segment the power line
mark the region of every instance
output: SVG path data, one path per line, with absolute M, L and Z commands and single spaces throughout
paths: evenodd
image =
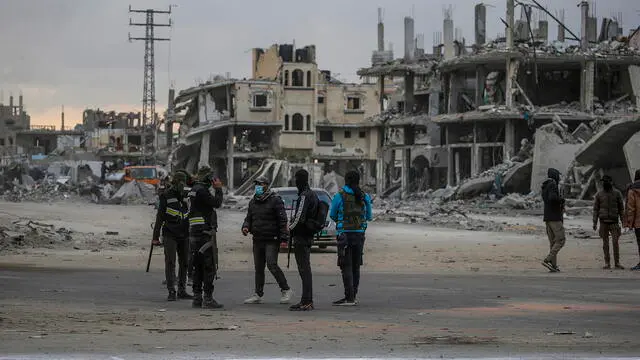
M 154 27 L 172 27 L 171 19 L 166 23 L 154 23 L 154 14 L 171 14 L 171 5 L 168 11 L 149 9 L 132 9 L 130 4 L 129 9 L 129 13 L 142 13 L 146 15 L 146 23 L 134 23 L 130 17 L 130 26 L 145 26 L 145 37 L 131 37 L 130 32 L 128 38 L 130 42 L 135 41 L 145 41 L 144 70 L 143 95 L 142 103 L 143 105 L 142 120 L 142 143 L 141 145 L 143 160 L 145 155 L 146 137 L 146 126 L 148 122 L 152 124 L 153 129 L 157 131 L 157 120 L 155 114 L 155 72 L 154 41 L 170 41 L 170 38 L 159 38 L 154 36 Z

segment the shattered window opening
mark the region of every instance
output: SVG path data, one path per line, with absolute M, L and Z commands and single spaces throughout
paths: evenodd
M 267 101 L 267 95 L 265 94 L 254 94 L 253 99 L 253 106 L 256 107 L 266 107 L 268 106 Z
M 323 131 L 319 131 L 319 141 L 322 142 L 333 142 L 333 131 L 331 130 L 321 130 Z
M 304 131 L 304 119 L 302 115 L 298 113 L 297 113 L 293 115 L 292 120 L 292 130 L 295 131 Z
M 348 130 L 344 132 L 344 138 L 351 138 L 351 131 Z
M 289 84 L 289 71 L 287 70 L 285 70 L 284 75 L 284 86 L 288 86 Z
M 293 71 L 292 76 L 292 86 L 297 87 L 303 87 L 304 85 L 304 74 L 302 70 L 298 69 L 297 69 Z
M 359 138 L 366 138 L 366 132 L 364 131 L 360 131 L 359 134 Z
M 347 109 L 350 110 L 361 110 L 361 105 L 360 98 L 358 97 L 348 97 L 347 100 Z
M 319 96 L 317 99 L 318 104 L 324 104 L 324 102 L 325 98 L 323 96 Z
M 308 115 L 306 117 L 306 129 L 307 131 L 311 131 L 311 117 L 312 116 Z
M 289 115 L 287 115 L 289 114 L 285 115 L 284 124 L 285 122 L 285 131 L 289 131 L 290 127 L 289 126 Z

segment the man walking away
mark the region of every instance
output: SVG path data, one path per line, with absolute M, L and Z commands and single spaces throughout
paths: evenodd
M 289 232 L 292 237 L 296 262 L 302 282 L 302 295 L 300 303 L 290 306 L 290 311 L 306 311 L 313 310 L 312 277 L 310 261 L 311 247 L 315 233 L 314 226 L 308 221 L 314 219 L 317 211 L 319 199 L 315 193 L 309 188 L 309 175 L 306 170 L 302 169 L 295 172 L 295 184 L 298 190 L 298 199 L 296 203 L 295 214 L 291 220 L 289 227 Z
M 634 182 L 627 192 L 627 196 L 625 216 L 625 228 L 634 229 L 640 256 L 640 169 L 635 171 Z M 631 269 L 636 271 L 640 270 L 640 263 L 637 265 Z
M 250 232 L 253 236 L 253 251 L 255 270 L 255 294 L 243 302 L 247 304 L 261 304 L 264 293 L 265 275 L 265 264 L 277 282 L 281 291 L 280 304 L 289 304 L 292 293 L 285 276 L 278 264 L 278 257 L 281 243 L 288 241 L 288 220 L 282 199 L 269 188 L 269 180 L 260 175 L 255 181 L 255 193 L 249 204 L 246 217 L 242 227 L 242 235 L 247 236 Z
M 550 245 L 550 251 L 547 257 L 543 260 L 542 265 L 552 272 L 559 272 L 560 270 L 557 265 L 557 255 L 564 245 L 566 240 L 563 222 L 564 205 L 565 201 L 560 193 L 559 188 L 560 174 L 558 170 L 549 167 L 548 172 L 548 179 L 543 182 L 542 187 L 542 196 L 544 204 L 544 221 L 546 225 L 546 230 Z
M 615 269 L 625 269 L 620 264 L 619 243 L 619 239 L 621 232 L 619 221 L 624 222 L 624 204 L 621 192 L 613 188 L 613 180 L 608 174 L 602 177 L 603 190 L 597 193 L 594 200 L 593 215 L 593 228 L 595 232 L 598 228 L 598 220 L 600 220 L 600 229 L 599 234 L 603 241 L 603 248 L 605 263 L 604 269 L 611 269 L 609 246 L 609 235 L 611 235 L 612 239 Z
M 199 307 L 213 309 L 219 309 L 224 306 L 218 303 L 213 297 L 213 282 L 217 269 L 217 241 L 216 237 L 217 227 L 217 215 L 215 209 L 220 207 L 223 199 L 222 184 L 218 178 L 213 179 L 213 175 L 210 167 L 204 167 L 198 170 L 196 182 L 188 194 L 189 208 L 189 226 L 190 245 L 193 258 L 194 271 L 193 282 L 193 290 L 194 294 L 193 307 Z M 209 189 L 212 185 L 216 195 L 212 195 Z
M 372 217 L 371 200 L 368 194 L 364 193 L 359 186 L 360 177 L 358 172 L 350 171 L 345 176 L 345 185 L 334 197 L 331 204 L 330 217 L 335 221 L 338 238 L 338 265 L 341 269 L 344 287 L 344 298 L 333 302 L 333 306 L 353 306 L 357 304 L 356 298 L 360 280 L 360 268 L 363 263 L 363 256 L 364 236 L 367 226 L 367 221 L 371 221 Z
M 186 290 L 186 283 L 189 253 L 189 244 L 188 233 L 189 227 L 187 219 L 187 214 L 188 210 L 183 191 L 186 179 L 183 173 L 176 172 L 172 177 L 171 182 L 171 186 L 159 195 L 159 206 L 157 211 L 152 240 L 154 245 L 160 245 L 159 237 L 161 230 L 164 244 L 165 268 L 165 275 L 166 283 L 169 294 L 167 300 L 172 302 L 178 299 L 193 299 L 192 295 L 188 294 Z M 176 253 L 178 257 L 178 291 L 176 294 L 175 283 Z

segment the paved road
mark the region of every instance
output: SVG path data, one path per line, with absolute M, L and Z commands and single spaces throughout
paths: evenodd
M 224 312 L 206 312 L 190 309 L 188 302 L 166 303 L 161 283 L 163 274 L 113 270 L 97 271 L 6 267 L 0 271 L 0 352 L 0 359 L 3 354 L 98 354 L 125 359 L 190 355 L 211 358 L 222 356 L 247 357 L 297 357 L 366 356 L 405 357 L 506 356 L 534 354 L 607 356 L 640 354 L 638 312 L 638 281 L 627 279 L 569 278 L 556 274 L 531 277 L 402 275 L 398 274 L 364 274 L 360 306 L 356 308 L 332 308 L 328 303 L 340 295 L 341 287 L 337 274 L 315 274 L 317 311 L 309 313 L 291 313 L 276 302 L 278 293 L 273 284 L 267 284 L 267 304 L 256 306 L 241 305 L 243 297 L 251 292 L 252 274 L 248 272 L 228 272 L 216 284 L 216 297 L 228 307 Z M 149 328 L 176 329 L 189 327 L 193 322 L 201 326 L 240 326 L 236 331 L 158 332 Z M 287 275 L 293 287 L 299 289 L 299 278 L 290 270 Z M 16 319 L 30 313 L 29 319 Z

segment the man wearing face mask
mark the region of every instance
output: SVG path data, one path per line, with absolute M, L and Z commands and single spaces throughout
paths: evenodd
M 290 221 L 289 228 L 290 236 L 292 236 L 295 258 L 300 276 L 302 281 L 302 295 L 300 303 L 290 306 L 290 311 L 308 311 L 314 309 L 312 291 L 312 277 L 310 261 L 311 248 L 313 241 L 313 237 L 316 232 L 308 222 L 316 217 L 319 200 L 316 194 L 309 186 L 309 175 L 306 170 L 302 169 L 295 172 L 295 184 L 298 190 L 298 197 L 295 209 L 295 214 Z
M 159 203 L 153 233 L 152 241 L 154 245 L 160 245 L 160 236 L 161 230 L 164 245 L 165 267 L 165 276 L 167 288 L 169 292 L 167 301 L 175 301 L 178 299 L 191 299 L 192 297 L 186 290 L 186 284 L 189 254 L 189 244 L 188 235 L 189 226 L 187 220 L 187 213 L 188 211 L 183 189 L 186 181 L 186 177 L 183 173 L 177 172 L 171 177 L 170 187 L 159 194 Z M 176 253 L 178 257 L 178 291 L 176 294 L 175 281 Z
M 249 233 L 253 235 L 253 251 L 255 270 L 255 294 L 243 302 L 247 304 L 260 304 L 264 295 L 265 271 L 265 264 L 277 282 L 281 291 L 280 303 L 285 304 L 289 303 L 292 295 L 292 291 L 289 286 L 285 276 L 277 262 L 281 243 L 288 241 L 288 226 L 286 213 L 282 199 L 269 188 L 269 180 L 260 175 L 255 181 L 255 193 L 249 204 L 247 212 L 242 228 L 242 234 L 246 237 Z
M 619 244 L 619 238 L 621 234 L 621 228 L 618 221 L 624 222 L 624 202 L 621 192 L 613 188 L 613 179 L 608 175 L 604 175 L 602 179 L 603 190 L 597 193 L 594 200 L 593 215 L 593 229 L 595 232 L 598 228 L 598 219 L 600 222 L 600 229 L 599 234 L 603 241 L 603 248 L 605 264 L 604 269 L 611 269 L 609 246 L 609 234 L 612 238 L 614 261 L 614 265 L 616 269 L 625 269 L 620 263 Z

